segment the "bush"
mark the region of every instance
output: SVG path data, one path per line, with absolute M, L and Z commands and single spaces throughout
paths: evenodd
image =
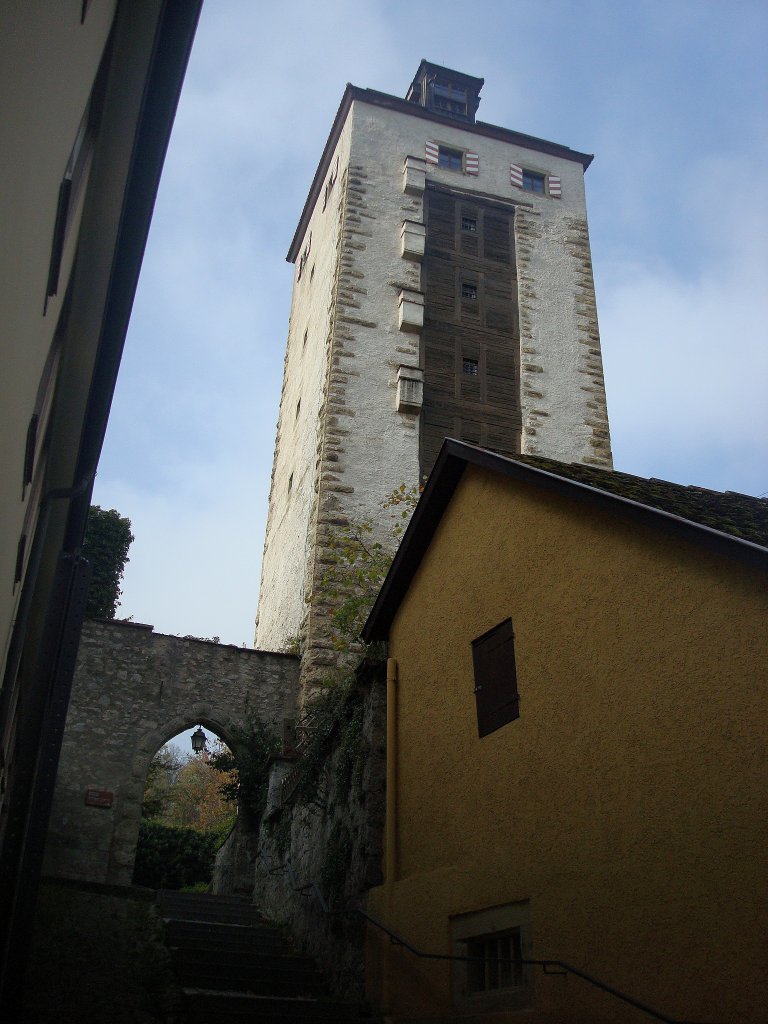
M 226 836 L 222 831 L 202 832 L 186 828 L 172 828 L 147 819 L 141 821 L 133 879 L 134 884 L 159 889 L 175 889 L 202 884 L 207 885 L 211 880 L 216 853 Z

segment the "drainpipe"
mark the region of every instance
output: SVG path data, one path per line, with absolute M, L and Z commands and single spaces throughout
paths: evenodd
M 386 799 L 384 875 L 387 904 L 387 921 L 391 923 L 393 919 L 394 887 L 396 879 L 397 851 L 397 695 L 398 670 L 396 658 L 388 658 L 386 672 L 387 694 L 386 749 Z M 386 1021 L 391 1020 L 392 998 L 390 947 L 385 945 L 383 952 L 382 986 L 381 990 L 382 1008 Z
M 397 661 L 393 658 L 387 658 L 387 690 L 386 773 L 386 815 L 385 838 L 385 880 L 389 888 L 394 884 L 396 876 L 397 848 L 397 711 Z

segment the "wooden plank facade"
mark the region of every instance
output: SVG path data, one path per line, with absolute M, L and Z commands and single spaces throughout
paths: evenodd
M 421 472 L 430 472 L 445 436 L 488 447 L 504 455 L 520 452 L 519 327 L 514 239 L 514 207 L 432 185 L 425 192 L 426 249 L 424 262 L 425 324 L 422 336 L 422 357 L 425 375 L 420 454 Z

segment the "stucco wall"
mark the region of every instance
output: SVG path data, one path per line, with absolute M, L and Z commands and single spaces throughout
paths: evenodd
M 295 657 L 153 633 L 152 627 L 128 623 L 87 621 L 83 630 L 64 737 L 48 837 L 44 870 L 46 874 L 91 881 L 128 884 L 131 880 L 144 786 L 150 761 L 161 745 L 179 732 L 200 723 L 213 730 L 238 751 L 228 732 L 252 718 L 280 726 L 283 718 L 294 718 L 299 664 Z M 114 794 L 112 808 L 85 806 L 85 790 L 90 787 Z
M 529 899 L 533 958 L 562 958 L 676 1018 L 730 1023 L 762 1021 L 768 993 L 764 958 L 758 947 L 767 925 L 762 898 L 768 865 L 761 829 L 765 808 L 766 664 L 766 579 L 757 571 L 609 512 L 468 468 L 394 622 L 390 652 L 399 666 L 397 878 L 371 894 L 372 910 L 419 947 L 446 952 L 450 915 Z M 514 626 L 521 718 L 478 740 L 470 642 L 509 615 Z M 371 964 L 388 963 L 393 973 L 390 990 L 405 1017 L 434 1016 L 449 1009 L 447 966 L 430 966 L 373 939 Z M 635 1021 L 636 1014 L 579 982 L 540 974 L 535 979 L 537 1020 Z M 376 992 L 388 984 L 373 970 L 370 984 Z
M 84 113 L 114 17 L 115 1 L 94 5 L 82 25 L 79 4 L 53 4 L 32 0 L 22 5 L 5 5 L 0 15 L 0 35 L 4 45 L 0 71 L 0 93 L 12 107 L 5 111 L 0 128 L 0 150 L 5 154 L 0 213 L 4 243 L 0 252 L 0 305 L 3 311 L 4 346 L 2 396 L 0 403 L 0 478 L 5 482 L 0 491 L 0 666 L 4 664 L 20 588 L 13 585 L 18 539 L 25 532 L 31 545 L 40 497 L 42 452 L 38 452 L 37 479 L 21 493 L 27 430 L 33 412 L 40 412 L 39 448 L 51 406 L 35 407 L 44 367 L 56 331 L 72 268 L 85 190 L 81 191 L 73 210 L 62 257 L 58 295 L 45 299 L 60 184 Z

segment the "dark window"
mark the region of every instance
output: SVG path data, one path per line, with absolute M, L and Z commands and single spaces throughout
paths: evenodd
M 297 401 L 295 413 L 295 418 L 298 418 L 300 412 L 301 404 L 301 398 Z
M 315 272 L 315 264 L 313 264 L 310 274 L 310 282 L 313 280 Z
M 477 232 L 477 219 L 469 216 L 462 216 L 461 223 L 461 227 L 462 231 L 473 232 Z
M 514 648 L 514 637 L 511 619 L 507 619 L 472 642 L 472 647 L 478 731 L 480 737 L 487 735 L 519 717 L 519 696 L 517 687 Z
M 25 451 L 22 484 L 24 488 L 31 483 L 33 478 L 35 454 L 37 449 L 37 440 L 39 417 L 37 414 L 33 414 L 30 420 L 26 437 Z
M 466 282 L 462 282 L 461 289 L 461 294 L 462 298 L 473 300 L 477 300 L 477 284 Z
M 14 577 L 14 586 L 21 581 L 23 573 L 25 556 L 26 542 L 27 539 L 26 534 L 22 534 L 17 545 L 17 550 Z
M 293 474 L 291 473 L 288 480 L 288 485 L 287 489 L 289 493 L 290 493 L 292 489 L 293 479 Z
M 466 117 L 467 113 L 467 91 L 454 85 L 442 85 L 435 82 L 432 86 L 432 106 L 435 111 Z
M 463 373 L 468 375 L 477 376 L 479 372 L 479 364 L 477 359 L 464 358 L 462 367 Z
M 306 328 L 304 333 L 303 340 L 303 347 L 305 347 L 308 339 L 308 328 Z
M 440 145 L 438 152 L 438 166 L 448 169 L 461 171 L 463 168 L 463 153 Z
M 467 963 L 467 988 L 469 993 L 493 992 L 502 989 L 521 987 L 524 983 L 522 955 L 521 928 L 515 928 L 505 933 L 480 936 L 466 940 L 467 956 L 474 959 Z
M 523 169 L 523 189 L 529 191 L 541 194 L 545 194 L 545 175 Z

